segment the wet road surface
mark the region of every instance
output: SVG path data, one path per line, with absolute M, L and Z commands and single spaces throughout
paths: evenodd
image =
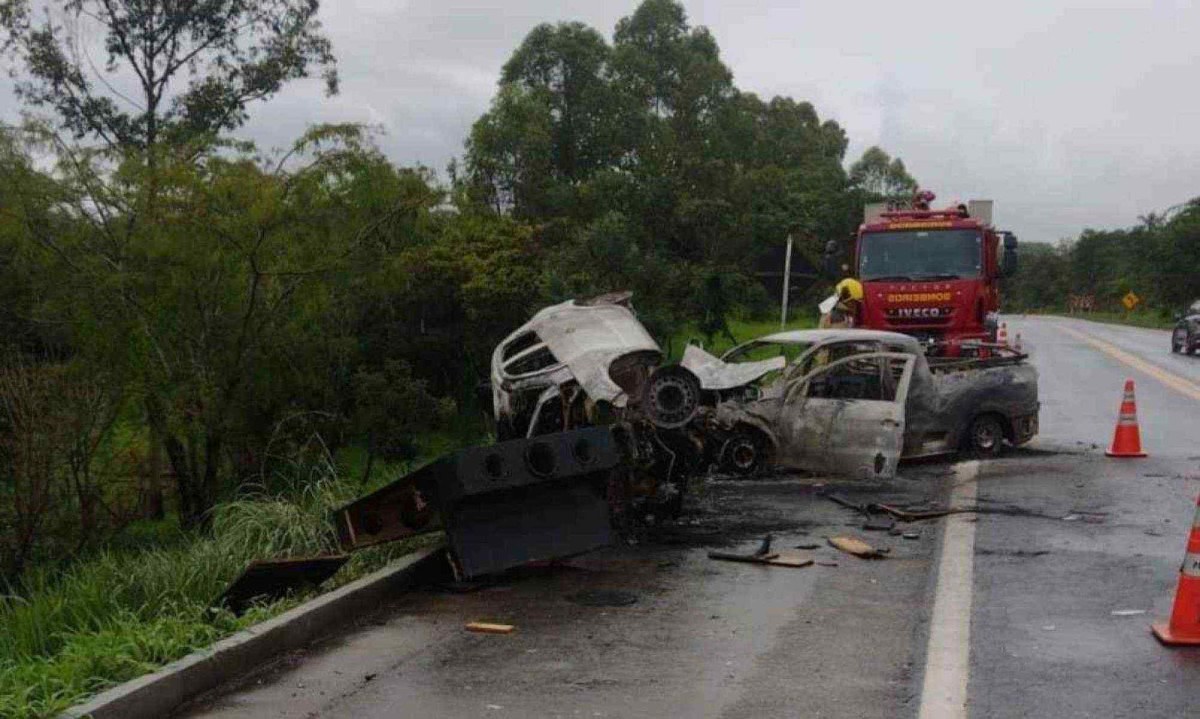
M 470 594 L 431 589 L 403 595 L 352 630 L 296 655 L 183 713 L 189 717 L 800 717 L 1172 717 L 1193 714 L 1200 691 L 1200 650 L 1163 649 L 1149 634 L 1148 622 L 1167 615 L 1200 481 L 1200 456 L 1194 419 L 1200 411 L 1200 359 L 1169 354 L 1169 333 L 1050 318 L 1009 318 L 1009 335 L 1020 333 L 1041 374 L 1041 435 L 1029 448 L 980 464 L 931 462 L 903 467 L 899 480 L 887 486 L 813 479 L 716 483 L 704 489 L 690 523 L 554 567 L 532 569 Z M 834 490 L 858 501 L 897 503 L 976 501 L 984 512 L 906 526 L 921 532 L 916 540 L 861 529 L 862 518 L 821 495 Z M 1125 376 L 1135 378 L 1143 437 L 1150 459 L 1105 459 Z M 708 560 L 708 547 L 752 551 L 769 531 L 778 550 L 816 543 L 812 557 L 838 566 L 771 568 Z M 824 542 L 835 533 L 855 535 L 891 551 L 884 561 L 867 561 L 840 554 Z M 462 625 L 475 620 L 513 623 L 517 632 L 505 636 L 469 634 Z M 590 606 L 585 590 L 606 590 L 628 606 Z

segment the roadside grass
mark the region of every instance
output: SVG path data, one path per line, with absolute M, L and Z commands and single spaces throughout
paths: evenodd
M 333 549 L 337 542 L 327 512 L 357 495 L 357 488 L 340 479 L 330 459 L 297 472 L 293 480 L 302 488 L 286 495 L 258 495 L 219 506 L 214 512 L 212 536 L 186 539 L 157 549 L 103 551 L 60 572 L 34 569 L 23 578 L 20 586 L 0 595 L 0 716 L 9 719 L 37 719 L 53 716 L 97 692 L 150 671 L 302 602 L 309 595 L 299 595 L 255 607 L 239 618 L 227 611 L 209 611 L 209 605 L 252 559 L 305 556 Z M 384 546 L 357 553 L 330 584 L 337 587 L 352 581 L 438 538 L 425 536 L 417 541 Z

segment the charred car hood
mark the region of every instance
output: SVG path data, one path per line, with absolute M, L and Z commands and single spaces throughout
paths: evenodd
M 695 345 L 689 345 L 686 349 L 680 365 L 695 374 L 703 389 L 717 391 L 733 389 L 756 381 L 772 371 L 782 370 L 786 365 L 786 359 L 782 356 L 760 361 L 736 363 L 728 363 L 721 360 Z

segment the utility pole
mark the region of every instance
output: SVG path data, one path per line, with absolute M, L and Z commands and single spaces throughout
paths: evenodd
M 793 246 L 793 237 L 790 232 L 787 237 L 787 244 L 782 282 L 781 315 L 781 323 L 780 327 L 781 331 L 786 329 L 788 311 L 789 295 L 790 271 Z

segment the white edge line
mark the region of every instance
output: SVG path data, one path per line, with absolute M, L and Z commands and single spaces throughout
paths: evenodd
M 919 719 L 966 718 L 970 661 L 970 632 L 972 609 L 974 552 L 976 527 L 974 515 L 958 514 L 949 516 L 944 527 L 920 702 Z M 979 461 L 969 461 L 955 467 L 955 485 L 950 496 L 950 506 L 975 506 Z

